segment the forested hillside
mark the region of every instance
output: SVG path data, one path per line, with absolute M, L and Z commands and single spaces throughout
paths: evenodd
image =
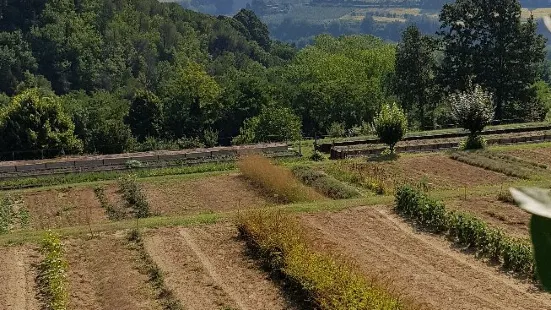
M 318 36 L 312 45 L 299 50 L 294 47 L 271 39 L 267 26 L 250 10 L 241 10 L 232 17 L 206 15 L 186 9 L 175 3 L 160 3 L 155 0 L 8 0 L 0 3 L 0 142 L 2 159 L 54 156 L 64 153 L 113 153 L 135 150 L 170 149 L 298 139 L 302 136 L 358 134 L 371 132 L 371 122 L 383 104 L 398 101 L 406 111 L 412 128 L 432 128 L 452 123 L 445 96 L 467 87 L 467 81 L 473 81 L 498 95 L 496 112 L 500 119 L 542 120 L 549 108 L 549 86 L 540 80 L 548 77 L 543 67 L 545 40 L 535 34 L 535 21 L 521 22 L 518 2 L 510 0 L 507 7 L 489 6 L 474 17 L 459 31 L 453 31 L 452 21 L 468 17 L 468 5 L 481 5 L 476 1 L 462 0 L 443 11 L 442 25 L 451 31 L 429 39 L 413 27 L 407 30 L 399 47 L 372 36 Z M 498 24 L 490 18 L 496 9 L 503 13 L 504 19 Z M 488 42 L 484 49 L 474 48 L 479 39 Z M 508 36 L 499 37 L 501 27 L 508 27 Z M 472 30 L 485 37 L 467 36 Z

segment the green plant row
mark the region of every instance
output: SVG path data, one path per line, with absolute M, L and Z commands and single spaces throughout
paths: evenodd
M 128 171 L 122 170 L 113 170 L 111 171 L 90 172 L 80 173 L 73 173 L 50 175 L 45 176 L 25 177 L 1 180 L 0 183 L 0 190 L 7 190 L 39 187 L 59 185 L 115 180 L 128 173 Z M 159 168 L 147 168 L 134 170 L 133 173 L 139 178 L 199 173 L 219 171 L 226 171 L 236 169 L 235 163 L 231 162 L 218 162 L 216 163 L 210 163 L 187 166 L 179 166 Z
M 500 173 L 504 174 L 508 176 L 515 177 L 523 179 L 530 179 L 531 175 L 533 174 L 531 170 L 526 168 L 519 165 L 514 165 L 508 162 L 493 159 L 480 155 L 476 152 L 454 152 L 450 157 L 455 160 L 474 166 Z
M 350 265 L 339 260 L 329 253 L 313 250 L 303 233 L 303 229 L 297 221 L 280 212 L 268 212 L 255 211 L 238 216 L 238 228 L 241 235 L 245 239 L 252 250 L 276 276 L 285 279 L 295 293 L 299 294 L 301 300 L 307 300 L 310 304 L 308 308 L 324 310 L 357 309 L 408 309 L 410 308 L 382 287 L 378 285 L 375 279 L 369 280 Z
M 121 195 L 125 202 L 125 209 L 129 211 L 134 218 L 145 218 L 151 216 L 150 206 L 142 189 L 138 184 L 136 175 L 126 175 L 118 180 L 119 191 L 117 192 Z
M 347 199 L 359 197 L 360 193 L 355 188 L 340 181 L 322 171 L 315 170 L 311 167 L 307 166 L 297 166 L 292 169 L 294 175 L 305 184 L 312 187 L 326 196 L 333 199 Z
M 64 249 L 59 236 L 49 231 L 42 242 L 41 251 L 44 256 L 44 260 L 40 263 L 38 279 L 42 296 L 44 300 L 45 308 L 49 310 L 67 310 L 68 296 L 66 275 L 68 266 L 67 262 L 64 258 Z
M 105 211 L 110 221 L 118 221 L 124 219 L 126 216 L 125 211 L 110 203 L 105 193 L 105 189 L 102 187 L 97 187 L 93 189 L 96 197 L 100 203 L 100 205 Z
M 180 301 L 177 299 L 172 290 L 167 287 L 164 280 L 164 276 L 162 271 L 147 252 L 145 248 L 141 234 L 138 230 L 134 229 L 129 232 L 128 239 L 130 243 L 136 250 L 139 254 L 142 265 L 143 272 L 147 274 L 150 282 L 155 290 L 158 299 L 164 310 L 183 310 L 184 308 Z
M 422 191 L 406 186 L 398 189 L 395 196 L 396 200 L 395 211 L 402 216 L 412 221 L 419 227 L 431 232 L 446 235 L 459 245 L 475 250 L 479 257 L 490 259 L 502 265 L 505 270 L 514 272 L 520 275 L 530 277 L 534 277 L 534 261 L 532 248 L 529 241 L 508 236 L 501 230 L 490 226 L 485 222 L 470 214 L 458 211 L 448 211 L 442 203 L 428 198 Z

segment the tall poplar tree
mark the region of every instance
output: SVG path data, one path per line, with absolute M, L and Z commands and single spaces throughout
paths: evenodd
M 436 41 L 432 38 L 421 34 L 417 26 L 411 25 L 402 33 L 402 40 L 398 45 L 396 51 L 396 61 L 394 85 L 395 92 L 399 99 L 402 106 L 406 111 L 410 119 L 415 119 L 419 121 L 421 126 L 427 127 L 432 125 L 431 113 L 435 107 L 435 80 L 434 82 L 436 62 L 433 54 L 436 48 Z

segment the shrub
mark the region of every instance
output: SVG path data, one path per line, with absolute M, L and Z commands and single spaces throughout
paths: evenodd
M 40 264 L 38 278 L 40 287 L 48 309 L 53 310 L 63 310 L 67 309 L 68 297 L 66 275 L 68 265 L 64 258 L 64 252 L 63 245 L 60 240 L 59 236 L 51 232 L 48 232 L 42 242 L 41 251 L 45 258 Z
M 358 197 L 360 196 L 359 192 L 354 188 L 341 182 L 322 171 L 318 171 L 306 166 L 298 166 L 292 169 L 294 175 L 305 184 L 312 187 L 329 198 L 336 199 L 348 199 Z
M 257 116 L 247 119 L 240 130 L 240 134 L 232 140 L 232 144 L 244 144 L 264 142 L 279 142 L 293 140 L 299 140 L 301 137 L 301 121 L 299 117 L 294 114 L 290 109 L 283 107 L 269 106 L 262 109 L 261 113 Z
M 469 135 L 465 140 L 460 143 L 459 148 L 459 149 L 464 150 L 471 150 L 484 149 L 487 145 L 486 141 L 483 137 L 479 136 L 477 136 Z
M 404 309 L 408 307 L 378 284 L 376 279 L 367 279 L 352 266 L 335 258 L 330 254 L 313 250 L 304 234 L 303 229 L 297 221 L 279 212 L 263 212 L 257 211 L 238 216 L 238 228 L 241 236 L 245 238 L 249 245 L 272 271 L 285 277 L 296 288 L 306 296 L 306 300 L 310 302 L 312 308 L 323 310 L 350 309 Z
M 119 192 L 122 196 L 125 201 L 125 206 L 135 218 L 145 218 L 151 215 L 149 203 L 147 201 L 145 195 L 140 187 L 137 182 L 137 177 L 134 175 L 127 175 L 127 176 L 120 178 L 118 182 L 119 188 Z
M 203 139 L 205 146 L 209 148 L 212 147 L 214 147 L 219 144 L 218 143 L 219 135 L 219 131 L 214 130 L 209 128 L 203 131 Z
M 336 138 L 340 137 L 344 137 L 346 133 L 346 131 L 343 123 L 333 122 L 330 126 L 327 131 L 327 134 L 331 137 Z
M 397 104 L 393 103 L 392 105 L 384 104 L 381 108 L 381 110 L 374 121 L 376 133 L 382 143 L 389 144 L 390 152 L 394 154 L 394 147 L 405 135 L 407 128 L 407 119 L 405 114 L 401 108 Z
M 238 165 L 243 175 L 254 183 L 262 188 L 279 200 L 286 202 L 300 202 L 317 200 L 324 198 L 311 188 L 305 186 L 298 181 L 293 175 L 291 171 L 283 167 L 277 166 L 273 164 L 265 157 L 258 155 L 252 155 L 240 159 Z
M 453 94 L 448 98 L 451 108 L 451 115 L 458 125 L 470 132 L 469 137 L 464 145 L 466 149 L 473 149 L 469 147 L 474 147 L 475 149 L 484 147 L 484 143 L 478 137 L 484 128 L 486 126 L 491 123 L 494 117 L 495 109 L 493 102 L 492 94 L 483 90 L 481 86 L 475 85 L 473 88 L 464 92 Z
M 503 268 L 531 278 L 534 273 L 534 260 L 533 251 L 529 244 L 524 240 L 517 239 L 506 235 L 499 229 L 491 227 L 481 220 L 469 214 L 457 211 L 447 211 L 442 204 L 431 199 L 418 190 L 406 186 L 399 188 L 396 194 L 395 212 L 411 220 L 418 226 L 433 232 L 445 234 L 458 244 L 475 250 L 479 256 L 488 258 L 502 264 Z
M 311 160 L 314 161 L 321 161 L 325 160 L 325 159 L 324 155 L 320 152 L 316 150 L 313 153 L 310 157 Z

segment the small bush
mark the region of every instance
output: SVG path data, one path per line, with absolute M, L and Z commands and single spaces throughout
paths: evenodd
M 137 160 L 128 160 L 130 161 L 126 161 L 125 165 L 127 169 L 142 168 L 144 166 L 142 162 Z
M 402 140 L 407 130 L 407 118 L 403 110 L 395 103 L 391 104 L 384 104 L 381 108 L 381 110 L 374 121 L 376 133 L 382 143 L 389 145 L 390 153 L 394 154 L 395 145 L 401 140 Z
M 346 131 L 343 123 L 333 122 L 328 129 L 327 133 L 330 137 L 335 138 L 343 137 L 346 135 Z
M 307 296 L 306 300 L 310 301 L 312 309 L 328 310 L 345 309 L 404 309 L 409 308 L 396 297 L 387 292 L 385 288 L 377 284 L 377 279 L 367 279 L 352 266 L 335 258 L 330 254 L 313 250 L 304 234 L 303 229 L 297 221 L 279 212 L 252 212 L 238 217 L 238 226 L 241 236 L 245 238 L 249 245 L 272 271 L 283 276 L 302 293 Z
M 63 245 L 60 240 L 59 236 L 49 231 L 42 242 L 41 251 L 45 258 L 40 264 L 39 269 L 39 274 L 38 278 L 41 291 L 46 304 L 48 310 L 67 310 L 68 298 L 66 275 L 68 265 L 64 257 L 64 252 Z
M 325 159 L 324 155 L 320 152 L 316 150 L 313 153 L 310 157 L 311 160 L 314 161 L 321 161 L 325 160 Z
M 305 184 L 312 187 L 329 198 L 336 199 L 348 199 L 358 197 L 360 196 L 359 192 L 354 188 L 341 182 L 321 171 L 314 170 L 310 167 L 304 166 L 298 166 L 292 169 L 295 176 Z
M 500 201 L 508 203 L 515 204 L 515 201 L 513 197 L 510 192 L 511 191 L 500 191 L 497 196 L 497 199 Z
M 481 136 L 473 136 L 469 135 L 466 139 L 460 143 L 459 148 L 462 150 L 474 150 L 483 149 L 485 148 L 487 144 L 485 139 Z
M 305 186 L 298 181 L 288 169 L 272 164 L 267 158 L 257 155 L 252 155 L 240 159 L 238 165 L 243 175 L 256 184 L 278 199 L 284 202 L 300 202 L 317 200 L 324 198 L 311 188 Z
M 119 192 L 122 196 L 126 203 L 125 208 L 136 218 L 145 218 L 151 216 L 150 207 L 143 192 L 137 182 L 137 177 L 134 175 L 127 175 L 127 176 L 120 178 L 118 183 L 119 187 Z
M 401 187 L 396 194 L 395 212 L 411 220 L 420 227 L 430 231 L 445 234 L 458 244 L 475 250 L 480 257 L 485 257 L 502 264 L 503 268 L 517 273 L 524 276 L 534 277 L 534 261 L 533 250 L 528 242 L 505 235 L 501 230 L 491 227 L 481 220 L 469 214 L 457 211 L 447 211 L 443 205 L 429 198 L 419 191 L 410 187 Z

